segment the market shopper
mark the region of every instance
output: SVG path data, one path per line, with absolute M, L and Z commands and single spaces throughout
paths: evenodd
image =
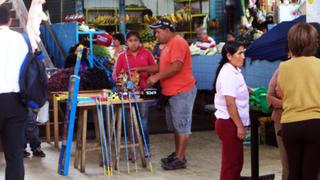
M 287 154 L 283 143 L 283 139 L 281 135 L 281 125 L 280 121 L 283 110 L 282 105 L 282 99 L 279 93 L 279 87 L 277 82 L 278 76 L 278 68 L 274 73 L 271 80 L 270 79 L 268 90 L 267 101 L 269 105 L 272 109 L 272 113 L 271 118 L 274 122 L 275 134 L 277 142 L 281 160 L 282 168 L 282 180 L 288 180 L 288 172 L 289 174 L 288 163 Z
M 69 53 L 65 60 L 64 64 L 64 68 L 71 68 L 75 67 L 77 59 L 77 48 L 83 43 L 78 43 L 69 49 Z M 90 67 L 90 64 L 87 57 L 88 52 L 88 48 L 84 48 L 83 51 L 80 65 L 82 66 L 80 68 L 83 70 L 88 69 L 86 68 Z
M 226 40 L 227 42 L 236 41 L 236 37 L 234 33 L 233 32 L 229 32 L 228 31 Z
M 128 73 L 128 69 L 127 60 L 131 69 L 153 65 L 155 64 L 155 61 L 150 51 L 146 49 L 141 46 L 141 39 L 139 33 L 135 31 L 131 31 L 127 33 L 126 38 L 126 43 L 128 47 L 128 49 L 121 53 L 120 54 L 117 63 L 115 67 L 115 75 L 114 80 L 117 81 L 117 79 L 120 75 L 122 70 L 123 70 Z M 147 103 L 141 103 L 139 104 L 140 108 L 141 116 L 145 136 L 147 145 L 149 146 L 149 135 L 148 124 L 149 104 Z M 141 89 L 144 89 L 148 87 L 147 80 L 149 76 L 149 74 L 145 72 L 141 72 L 140 75 L 140 81 L 139 85 Z
M 214 39 L 207 34 L 207 29 L 202 27 L 200 27 L 196 29 L 197 35 L 198 40 L 195 45 L 202 50 L 206 50 L 206 49 L 215 47 L 216 45 L 216 43 Z
M 239 6 L 240 2 L 239 2 L 235 0 L 226 0 L 225 3 L 225 9 L 226 27 L 227 31 L 234 31 L 236 30 L 236 26 L 238 22 L 239 18 L 239 14 L 240 14 L 237 10 Z
M 156 63 L 159 63 L 161 51 L 163 49 L 164 45 L 159 43 L 157 43 L 154 47 L 153 51 L 153 55 L 155 59 Z
M 120 53 L 123 51 L 124 51 L 125 40 L 124 35 L 120 33 L 117 33 L 113 35 L 113 43 L 114 51 L 113 58 L 111 60 L 115 65 L 117 61 Z
M 28 142 L 31 150 L 34 157 L 45 157 L 45 153 L 41 150 L 41 141 L 39 137 L 39 128 L 36 121 L 37 117 L 37 112 L 32 111 L 34 110 L 29 110 L 26 126 L 26 139 L 27 141 L 25 145 L 24 156 L 25 157 L 29 157 L 31 154 L 26 150 L 27 146 L 27 142 Z
M 162 91 L 161 93 L 165 96 L 167 100 L 165 108 L 167 125 L 170 130 L 174 131 L 175 143 L 175 152 L 171 153 L 168 157 L 161 159 L 162 163 L 162 167 L 166 170 L 172 170 L 186 168 L 187 166 L 187 162 L 185 156 L 186 149 L 190 134 L 191 134 L 192 114 L 194 101 L 196 96 L 195 78 L 193 77 L 192 70 L 191 55 L 188 44 L 182 37 L 174 33 L 174 26 L 170 21 L 163 19 L 157 21 L 155 25 L 149 26 L 155 31 L 155 35 L 159 43 L 163 44 L 164 48 L 161 50 L 160 63 L 156 65 L 136 69 L 139 71 L 144 71 L 155 74 L 149 77 L 148 82 L 151 86 L 160 80 Z
M 281 129 L 283 140 L 288 157 L 289 173 L 288 180 L 316 180 L 320 165 L 320 138 L 320 103 L 319 99 L 320 95 L 320 70 L 320 59 L 314 57 L 318 47 L 318 34 L 316 30 L 312 25 L 305 23 L 299 23 L 291 27 L 288 33 L 288 48 L 291 59 L 280 64 L 278 77 L 279 91 L 283 101 L 283 112 L 281 118 L 282 129 Z
M 216 78 L 213 85 L 213 89 L 215 93 L 214 103 L 217 110 L 215 113 L 216 118 L 215 125 L 216 132 L 221 142 L 222 150 L 222 155 L 220 176 L 220 180 L 239 180 L 243 164 L 243 140 L 247 133 L 246 126 L 248 126 L 250 122 L 249 117 L 249 92 L 246 84 L 240 69 L 243 65 L 245 59 L 244 54 L 244 47 L 236 42 L 227 42 L 222 49 L 222 58 L 216 72 Z
M 25 139 L 25 125 L 28 112 L 26 107 L 22 103 L 19 93 L 20 89 L 18 81 L 20 68 L 28 52 L 28 47 L 22 35 L 14 31 L 10 30 L 11 19 L 10 18 L 9 11 L 3 4 L 0 8 L 0 75 L 0 137 L 2 140 L 6 162 L 5 179 L 10 180 L 20 180 L 24 179 L 24 169 L 23 154 Z

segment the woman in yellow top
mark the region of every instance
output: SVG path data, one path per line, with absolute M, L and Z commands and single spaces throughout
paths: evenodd
M 288 33 L 288 42 L 289 54 L 292 58 L 288 61 L 281 63 L 279 69 L 278 83 L 280 88 L 280 93 L 283 99 L 283 111 L 281 119 L 282 129 L 282 135 L 286 151 L 287 151 L 289 170 L 289 180 L 317 180 L 317 176 L 320 165 L 320 59 L 314 57 L 318 47 L 318 34 L 316 30 L 312 25 L 304 23 L 298 23 L 291 28 Z

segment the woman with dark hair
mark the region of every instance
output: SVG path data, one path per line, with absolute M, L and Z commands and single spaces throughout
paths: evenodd
M 64 68 L 70 68 L 75 66 L 76 64 L 77 57 L 77 53 L 76 51 L 78 47 L 81 43 L 79 43 L 69 49 L 69 54 L 66 58 L 64 65 Z M 90 64 L 87 58 L 88 50 L 89 49 L 85 48 L 83 50 L 81 62 L 81 69 L 84 70 L 88 68 Z
M 237 40 L 236 39 L 235 33 L 230 31 L 229 33 L 228 31 L 226 38 L 227 36 L 226 41 L 229 42 Z
M 124 51 L 125 39 L 124 35 L 120 33 L 117 33 L 113 35 L 113 42 L 114 52 L 113 56 L 110 61 L 111 63 L 116 64 L 117 61 L 120 53 L 123 51 Z
M 305 23 L 299 23 L 291 27 L 288 33 L 288 48 L 291 59 L 280 64 L 279 69 L 278 81 L 279 87 L 279 94 L 283 101 L 283 112 L 281 118 L 281 132 L 288 159 L 289 173 L 288 180 L 317 180 L 317 177 L 320 166 L 320 111 L 320 90 L 319 92 L 320 86 L 320 59 L 314 57 L 319 45 L 318 42 L 318 35 L 317 31 L 312 25 Z
M 113 35 L 113 42 L 117 44 L 115 45 L 124 45 L 125 43 L 125 39 L 124 35 L 120 33 L 117 33 Z
M 243 164 L 243 140 L 246 135 L 247 131 L 245 127 L 249 125 L 250 122 L 249 117 L 249 92 L 246 84 L 240 69 L 243 65 L 245 59 L 244 54 L 244 48 L 241 44 L 234 42 L 227 42 L 222 49 L 222 58 L 216 72 L 216 76 L 213 87 L 215 95 L 214 103 L 217 110 L 215 114 L 216 118 L 215 125 L 216 132 L 220 139 L 222 147 L 222 158 L 221 165 L 220 180 L 239 180 Z

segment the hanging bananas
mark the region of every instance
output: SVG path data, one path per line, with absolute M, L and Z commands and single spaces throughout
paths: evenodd
M 143 19 L 144 23 L 149 24 L 151 24 L 151 20 L 147 14 L 145 15 L 144 15 Z
M 98 25 L 115 25 L 119 23 L 119 17 L 117 16 L 104 16 L 106 15 L 102 16 L 101 15 L 96 17 L 92 20 L 92 22 L 93 24 Z

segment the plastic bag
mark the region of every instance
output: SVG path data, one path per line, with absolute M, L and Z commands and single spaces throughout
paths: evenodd
M 47 100 L 46 102 L 39 110 L 38 114 L 37 119 L 36 118 L 37 123 L 41 124 L 45 124 L 49 119 L 49 103 Z
M 256 110 L 265 113 L 270 113 L 272 110 L 269 106 L 267 102 L 267 88 L 261 87 L 257 88 L 254 88 L 252 94 L 251 92 L 249 101 L 250 105 L 250 109 Z

